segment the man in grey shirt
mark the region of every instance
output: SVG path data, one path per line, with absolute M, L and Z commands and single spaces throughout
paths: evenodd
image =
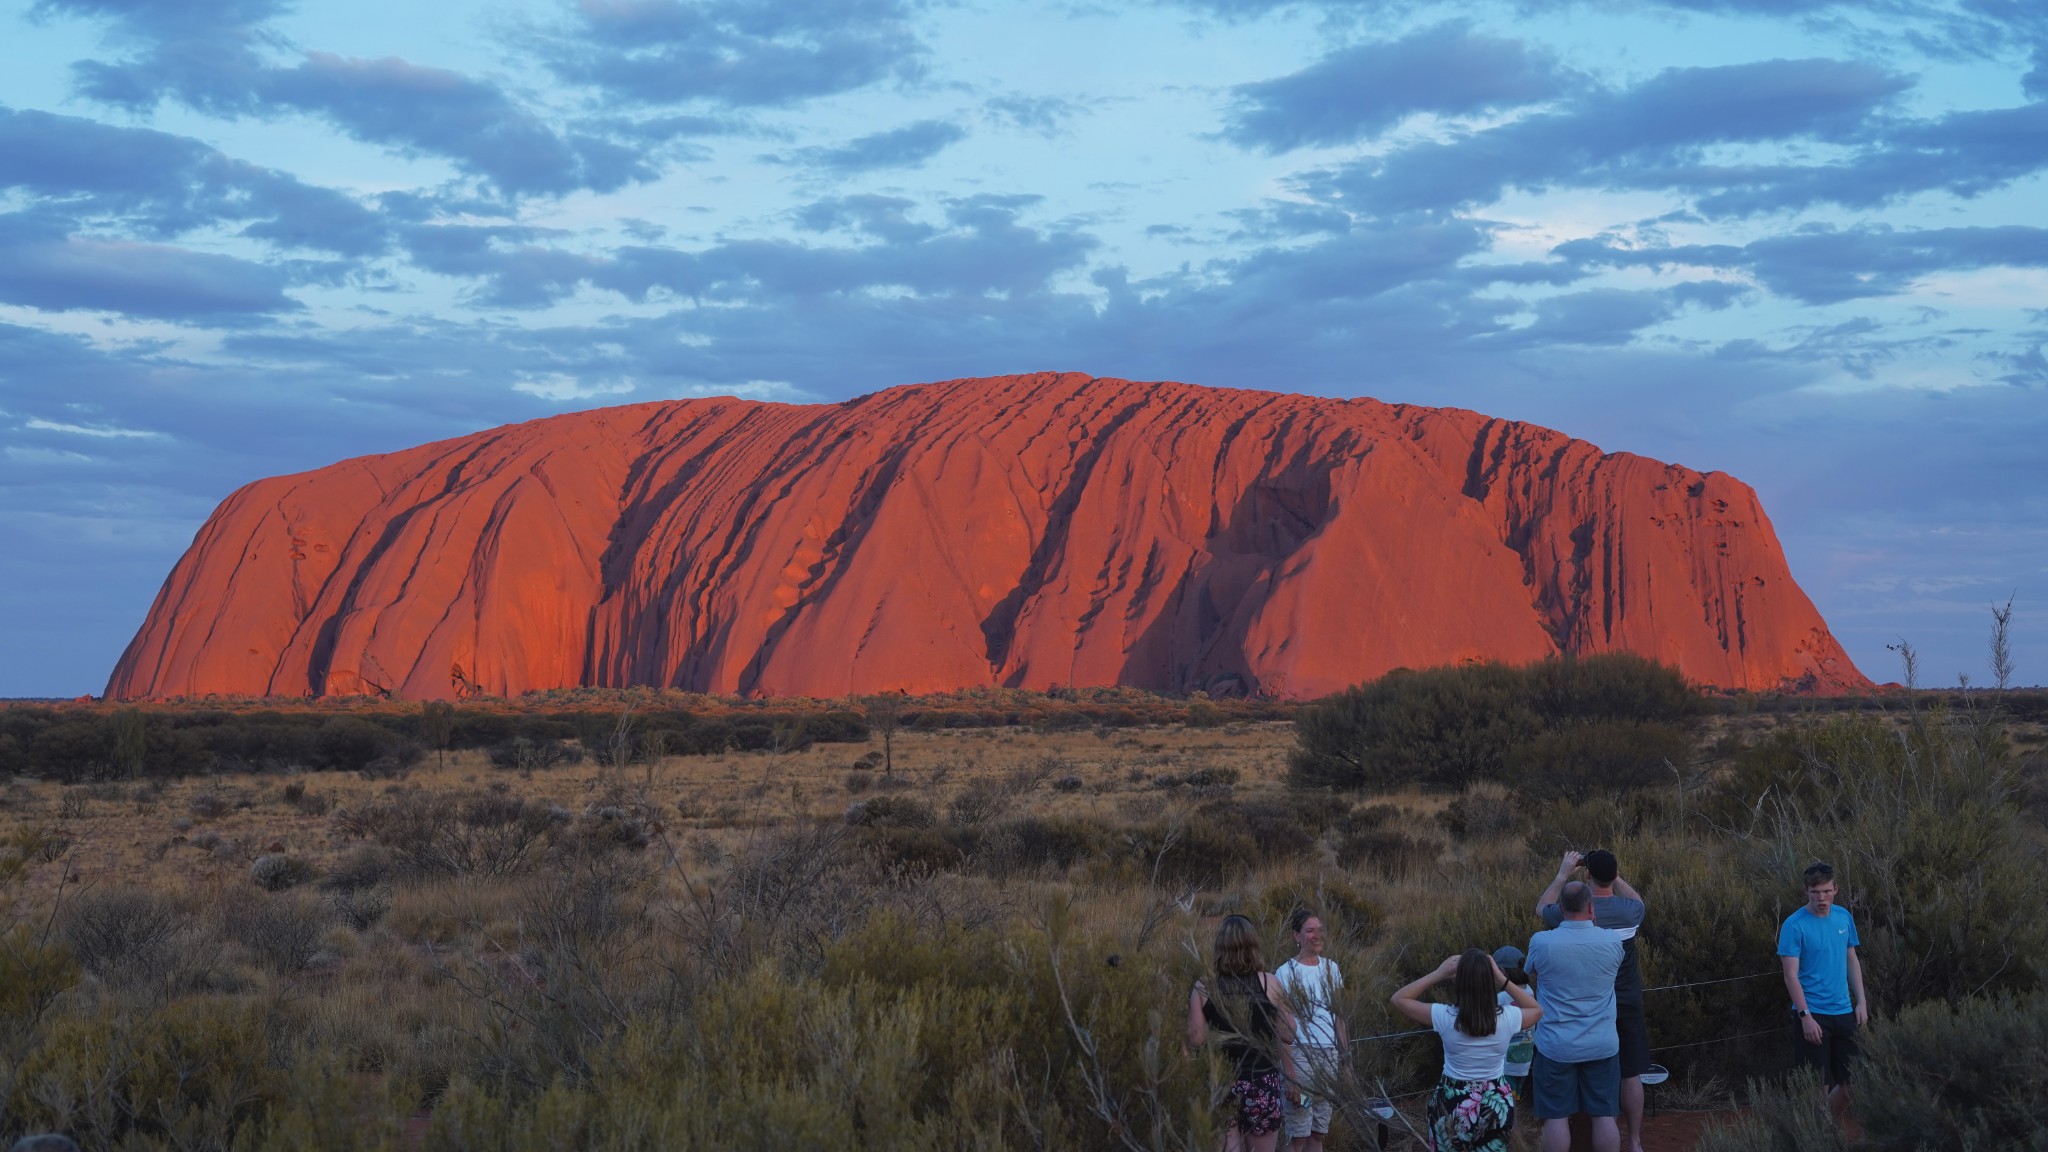
M 1566 852 L 1555 878 L 1539 898 L 1537 912 L 1548 927 L 1556 928 L 1563 918 L 1556 902 L 1560 891 L 1575 867 L 1584 866 L 1593 893 L 1594 924 L 1616 931 L 1623 941 L 1624 959 L 1615 981 L 1617 1031 L 1619 1044 L 1620 1100 L 1624 1122 L 1622 1144 L 1625 1152 L 1641 1152 L 1644 1099 L 1641 1078 L 1649 1063 L 1649 1044 L 1643 1009 L 1643 988 L 1635 938 L 1645 916 L 1645 905 L 1637 892 L 1618 873 L 1618 862 L 1612 851 L 1597 849 L 1587 853 Z
M 1534 1113 L 1543 1123 L 1543 1152 L 1568 1152 L 1571 1146 L 1570 1117 L 1581 1112 L 1590 1117 L 1594 1152 L 1619 1152 L 1619 1043 L 1615 1023 L 1615 979 L 1625 953 L 1618 933 L 1593 923 L 1592 890 L 1581 881 L 1563 883 L 1557 899 L 1561 919 L 1557 927 L 1532 936 L 1524 968 L 1535 981 L 1535 995 L 1544 1012 L 1533 1033 L 1535 1052 L 1530 1074 Z

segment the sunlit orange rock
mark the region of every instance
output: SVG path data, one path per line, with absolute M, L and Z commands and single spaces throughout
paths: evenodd
M 1754 492 L 1733 478 L 1601 450 L 1553 431 L 1455 410 L 1044 373 L 896 388 L 839 404 L 798 406 L 715 399 L 652 403 L 564 415 L 247 485 L 223 502 L 173 571 L 110 680 L 109 697 L 394 693 L 411 697 L 644 684 L 718 693 L 829 696 L 868 691 L 1114 684 L 1311 698 L 1402 666 L 1629 650 L 1669 662 L 1697 682 L 1736 689 L 1868 687 L 1793 579 Z

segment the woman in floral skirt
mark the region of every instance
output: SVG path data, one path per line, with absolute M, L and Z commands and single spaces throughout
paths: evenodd
M 1265 970 L 1256 928 L 1245 916 L 1231 915 L 1220 924 L 1214 946 L 1213 975 L 1194 984 L 1190 997 L 1187 1031 L 1189 1046 L 1198 1048 L 1206 1043 L 1212 1028 L 1220 1035 L 1222 1053 L 1232 1061 L 1234 1077 L 1230 1093 L 1236 1113 L 1222 1145 L 1227 1152 L 1273 1152 L 1283 1120 L 1283 1097 L 1288 1081 L 1282 1070 L 1290 1063 L 1280 1054 L 1294 1040 L 1294 1022 L 1277 979 Z
M 1533 1026 L 1543 1013 L 1528 991 L 1512 983 L 1483 949 L 1473 948 L 1447 959 L 1435 970 L 1396 991 L 1391 1002 L 1397 1012 L 1413 1021 L 1431 1026 L 1441 1038 L 1445 1049 L 1442 1078 L 1428 1101 L 1429 1145 L 1432 1152 L 1508 1152 L 1515 1108 L 1513 1089 L 1504 1076 L 1505 1055 L 1515 1033 Z M 1452 1004 L 1430 1003 L 1420 998 L 1432 986 L 1452 980 Z M 1512 1002 L 1503 1006 L 1496 997 L 1504 991 Z

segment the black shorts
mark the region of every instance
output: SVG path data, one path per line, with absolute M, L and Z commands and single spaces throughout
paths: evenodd
M 1649 1067 L 1649 1045 L 1646 1023 L 1641 1005 L 1617 1004 L 1616 1026 L 1619 1040 L 1619 1055 L 1620 1077 L 1624 1079 L 1641 1076 Z
M 1811 1044 L 1806 1041 L 1801 1019 L 1794 1017 L 1794 1033 L 1796 1058 L 1799 1064 L 1820 1069 L 1828 1086 L 1848 1084 L 1851 1065 L 1858 1058 L 1857 1024 L 1855 1013 L 1840 1014 L 1812 1014 L 1822 1030 L 1821 1044 Z

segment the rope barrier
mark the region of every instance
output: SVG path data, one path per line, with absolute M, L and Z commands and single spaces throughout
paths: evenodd
M 1674 990 L 1744 981 L 1782 975 L 1780 971 L 1765 971 L 1747 975 L 1649 987 L 1642 990 L 1646 993 L 1655 991 Z
M 1780 1028 L 1722 1037 L 1682 1044 L 1668 1045 L 1650 1049 L 1650 1053 L 1656 1053 L 1702 1046 L 1770 1035 L 1785 1035 L 1785 1030 Z
M 1374 1035 L 1352 1039 L 1350 1043 L 1355 1046 L 1361 1044 L 1422 1035 L 1434 1035 L 1434 1029 L 1427 1028 L 1408 1031 Z
M 1773 1035 L 1782 1035 L 1784 1029 L 1778 1028 L 1733 1035 L 1686 1043 L 1659 1046 L 1649 1050 L 1651 1055 Z M 1768 970 L 1746 975 L 1647 987 L 1644 992 L 1670 991 L 1750 981 L 1780 975 L 1777 971 Z M 1380 1034 L 1352 1039 L 1352 1046 L 1434 1034 L 1434 1029 L 1425 1028 L 1406 1031 Z M 1396 1103 L 1429 1095 L 1436 1088 L 1429 1088 L 1379 1098 L 1390 1108 Z
M 1779 975 L 1779 972 L 1765 971 L 1747 975 L 1649 987 L 1644 989 L 1645 993 L 1658 991 L 1675 990 L 1739 982 Z M 1435 1033 L 1430 1027 L 1413 1030 L 1359 1037 L 1349 1041 L 1353 1046 Z

